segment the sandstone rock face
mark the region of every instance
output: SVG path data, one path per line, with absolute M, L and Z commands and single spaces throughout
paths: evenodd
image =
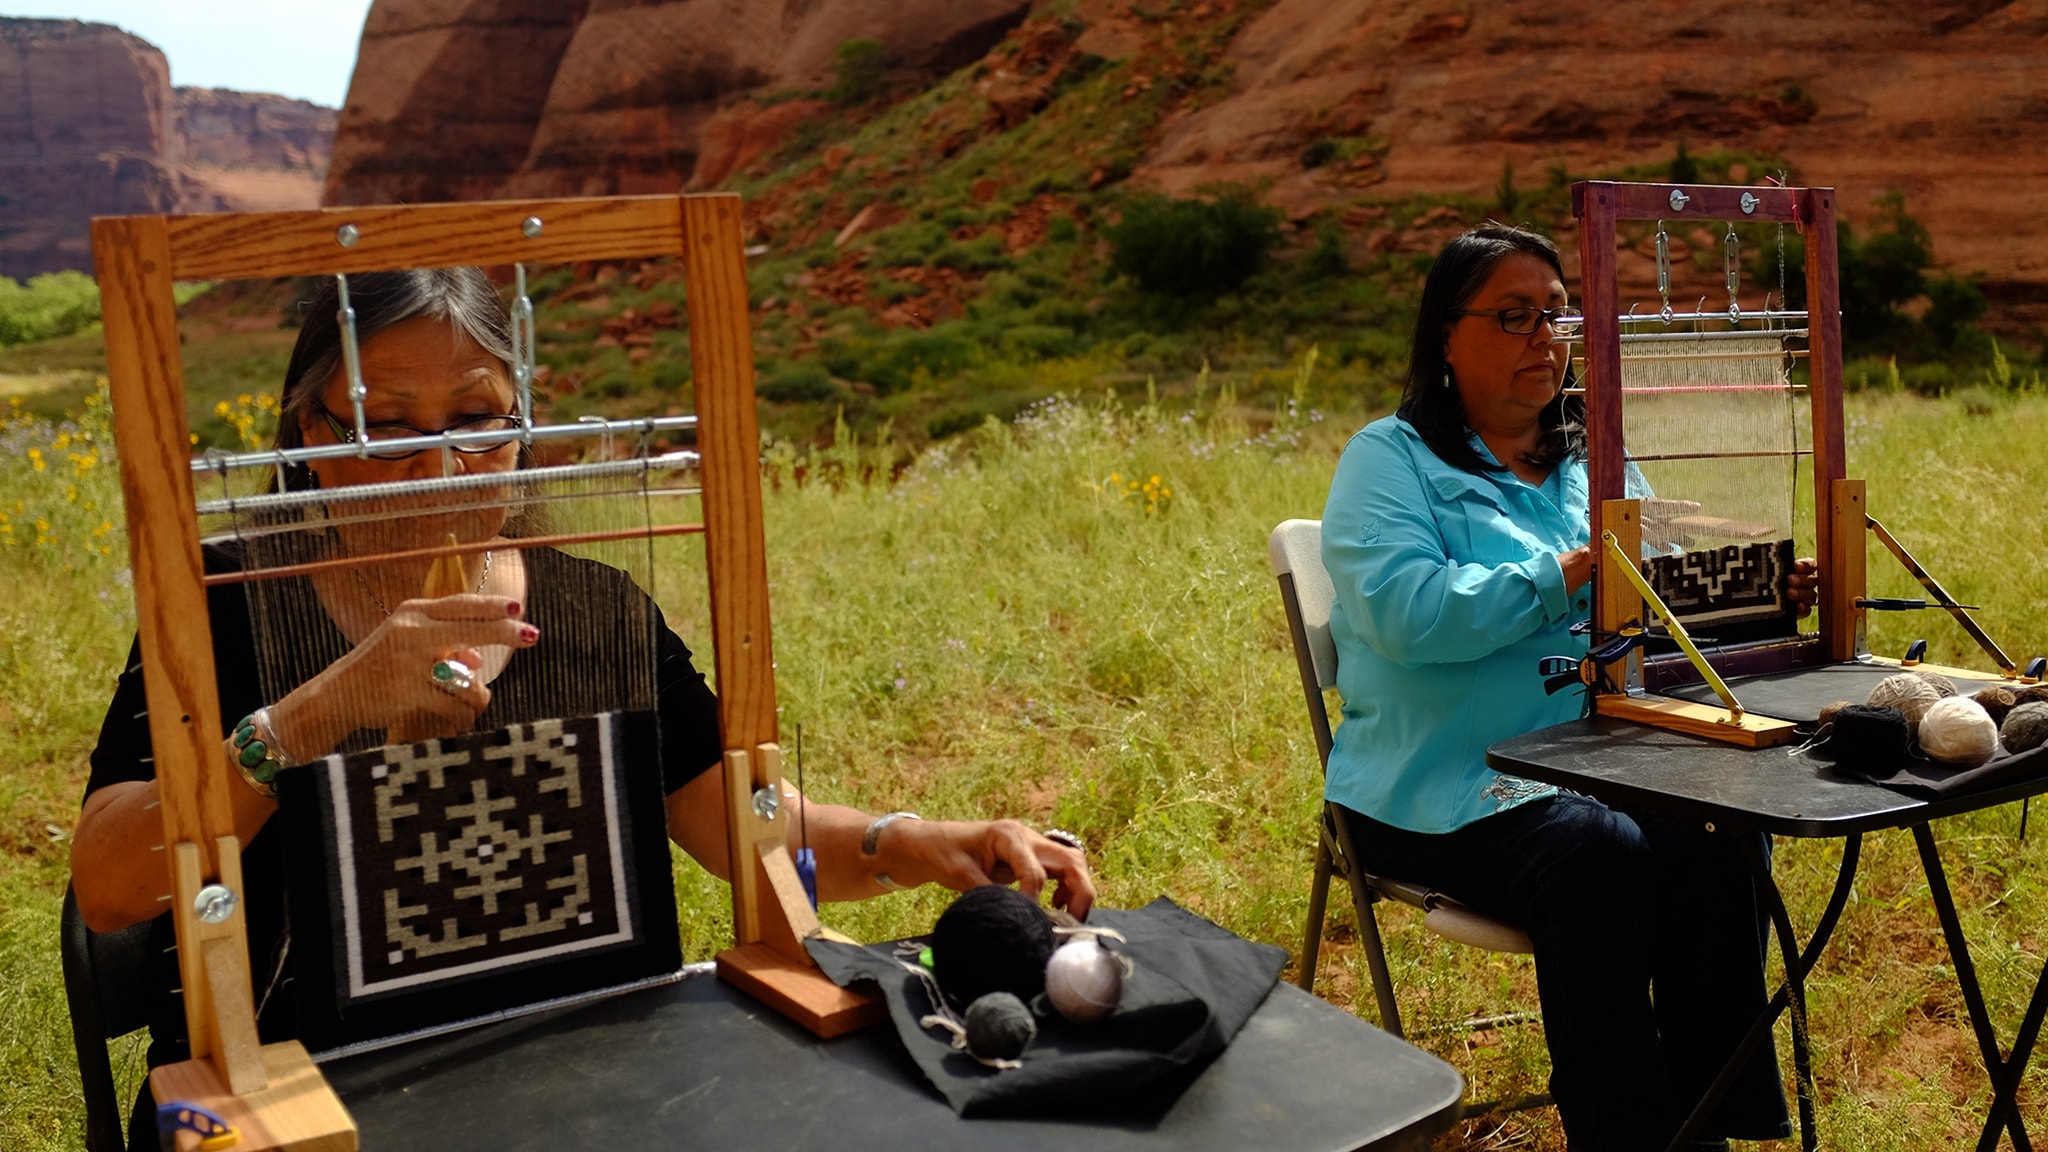
M 855 38 L 881 41 L 897 68 L 938 75 L 973 62 L 1029 12 L 1027 0 L 475 0 L 375 0 L 334 147 L 325 200 L 335 204 L 436 200 L 522 195 L 597 195 L 707 187 L 773 147 L 804 119 L 804 108 L 765 99 L 735 107 L 740 98 L 827 87 L 837 46 Z
M 1539 183 L 1553 164 L 1578 172 L 1669 158 L 1680 139 L 1695 153 L 1738 150 L 1783 156 L 1805 183 L 1834 186 L 1852 223 L 1867 215 L 1874 197 L 1897 188 L 1935 239 L 1937 259 L 1959 272 L 1983 272 L 1994 310 L 2040 311 L 2033 323 L 2048 322 L 2048 160 L 2048 3 L 2043 0 L 1885 0 L 1853 5 L 1760 5 L 1729 0 L 1630 0 L 1578 10 L 1530 1 L 1470 6 L 1441 0 L 1279 0 L 1236 37 L 1234 93 L 1170 125 L 1136 177 L 1173 192 L 1216 180 L 1272 180 L 1274 199 L 1297 211 L 1362 193 L 1491 192 L 1510 161 L 1524 188 Z M 1340 162 L 1305 169 L 1302 149 L 1322 138 L 1348 142 Z
M 248 210 L 314 207 L 325 171 L 334 122 L 334 110 L 276 96 L 190 88 L 172 90 L 163 54 L 145 41 L 107 25 L 68 21 L 0 19 L 0 274 L 19 279 L 56 269 L 90 269 L 88 223 L 94 215 L 233 209 Z
M 169 150 L 172 93 L 165 57 L 146 42 L 108 26 L 66 21 L 0 19 L 0 274 L 18 278 L 46 271 L 90 266 L 85 221 L 96 214 L 159 211 L 176 202 L 178 181 L 163 159 Z

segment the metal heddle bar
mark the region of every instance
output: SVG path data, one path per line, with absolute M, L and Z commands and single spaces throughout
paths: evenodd
M 318 460 L 358 457 L 357 444 L 336 444 L 228 454 L 213 449 L 191 460 L 191 468 L 196 474 L 236 468 L 286 465 Z M 647 435 L 659 432 L 694 430 L 699 424 L 695 415 L 600 421 L 590 420 L 576 423 L 536 426 L 530 435 L 534 441 L 570 439 L 580 436 Z M 509 438 L 503 432 L 444 432 L 435 434 L 377 442 L 377 451 L 418 451 L 478 442 L 514 442 L 524 437 Z
M 700 455 L 689 450 L 660 456 L 432 478 L 224 498 L 198 502 L 195 509 L 199 515 L 232 514 L 238 512 L 278 511 L 316 505 L 385 499 L 444 492 L 501 487 L 513 482 L 532 484 L 685 470 L 700 465 Z

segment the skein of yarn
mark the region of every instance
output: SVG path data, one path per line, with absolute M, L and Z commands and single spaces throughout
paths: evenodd
M 1036 1037 L 1037 1029 L 1034 1015 L 1021 999 L 1007 992 L 991 992 L 975 1000 L 964 1013 L 965 1038 L 970 1054 L 985 1060 L 1016 1060 Z
M 932 972 L 948 1000 L 967 1006 L 990 992 L 1004 991 L 1026 1000 L 1043 990 L 1047 962 L 1056 944 L 1051 922 L 1038 902 L 1013 888 L 987 884 L 962 893 L 936 920 L 931 938 Z
M 1918 732 L 1921 748 L 1931 760 L 1951 767 L 1974 767 L 1987 761 L 1997 751 L 1998 729 L 1982 705 L 1967 697 L 1951 696 L 1942 698 L 1929 706 L 1920 721 Z
M 1896 708 L 1851 704 L 1836 713 L 1827 747 L 1838 763 L 1852 771 L 1872 775 L 1886 774 L 1896 771 L 1906 757 L 1911 735 L 1911 727 L 1904 713 Z
M 1888 676 L 1873 689 L 1866 701 L 1867 706 L 1896 708 L 1904 714 L 1909 726 L 1917 726 L 1930 705 L 1942 697 L 1936 688 L 1918 675 L 1908 672 Z
M 1088 1024 L 1100 1019 L 1115 1008 L 1121 996 L 1124 971 L 1119 959 L 1091 935 L 1076 938 L 1062 945 L 1054 952 L 1045 972 L 1045 988 L 1048 999 L 1063 1018 L 1074 1024 Z
M 1981 689 L 1973 694 L 1972 698 L 1982 705 L 1995 723 L 2002 724 L 2006 716 L 2019 701 L 2012 690 L 1998 685 L 1992 685 Z
M 1958 687 L 1952 679 L 1940 673 L 1924 669 L 1915 668 L 1912 673 L 1936 689 L 1937 693 L 1943 697 L 1955 696 L 1959 694 Z
M 2007 750 L 2013 754 L 2029 751 L 2048 743 L 2048 702 L 2022 703 L 2009 712 L 2001 728 L 2001 737 Z

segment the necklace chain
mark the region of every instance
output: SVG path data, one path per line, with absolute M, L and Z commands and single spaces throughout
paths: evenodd
M 387 619 L 393 613 L 376 594 L 358 567 L 352 567 L 350 571 L 363 591 Z M 481 594 L 487 580 L 491 565 L 492 551 L 486 550 L 483 554 L 483 563 L 476 589 L 476 594 Z

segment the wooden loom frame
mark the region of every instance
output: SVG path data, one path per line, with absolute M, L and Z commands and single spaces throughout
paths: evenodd
M 1614 578 L 1601 547 L 1604 532 L 1612 531 L 1624 556 L 1642 554 L 1638 501 L 1626 499 L 1622 409 L 1620 315 L 1616 253 L 1619 221 L 1661 220 L 1684 223 L 1771 222 L 1796 224 L 1804 237 L 1816 547 L 1821 563 L 1819 633 L 1735 648 L 1732 663 L 1743 674 L 1854 660 L 1863 654 L 1863 619 L 1857 601 L 1866 595 L 1864 482 L 1847 478 L 1842 397 L 1841 321 L 1833 188 L 1709 186 L 1591 181 L 1572 185 L 1573 212 L 1579 223 L 1585 342 L 1585 389 L 1591 532 L 1595 552 L 1592 588 L 1595 636 L 1615 634 L 1625 622 L 1645 619 L 1645 601 L 1627 580 Z M 1629 653 L 1615 692 L 1593 688 L 1594 712 L 1751 747 L 1792 741 L 1791 722 L 1746 714 L 1733 721 L 1724 708 L 1625 691 L 1644 679 L 1640 650 Z
M 261 1046 L 257 1036 L 243 908 L 214 925 L 198 918 L 194 898 L 210 882 L 241 892 L 240 846 L 232 830 L 229 791 L 246 786 L 225 763 L 191 462 L 173 281 L 359 273 L 393 268 L 681 257 L 685 271 L 715 663 L 722 730 L 736 947 L 717 958 L 720 974 L 824 1036 L 878 1020 L 880 1000 L 837 988 L 810 963 L 801 941 L 824 934 L 788 859 L 782 804 L 757 814 L 754 795 L 782 796 L 741 203 L 735 194 L 708 194 L 324 209 L 294 212 L 97 218 L 91 224 L 156 772 L 159 785 L 191 1059 L 151 1070 L 157 1100 L 182 1100 L 211 1108 L 241 1131 L 240 1147 L 351 1151 L 357 1145 L 353 1123 L 298 1041 Z

